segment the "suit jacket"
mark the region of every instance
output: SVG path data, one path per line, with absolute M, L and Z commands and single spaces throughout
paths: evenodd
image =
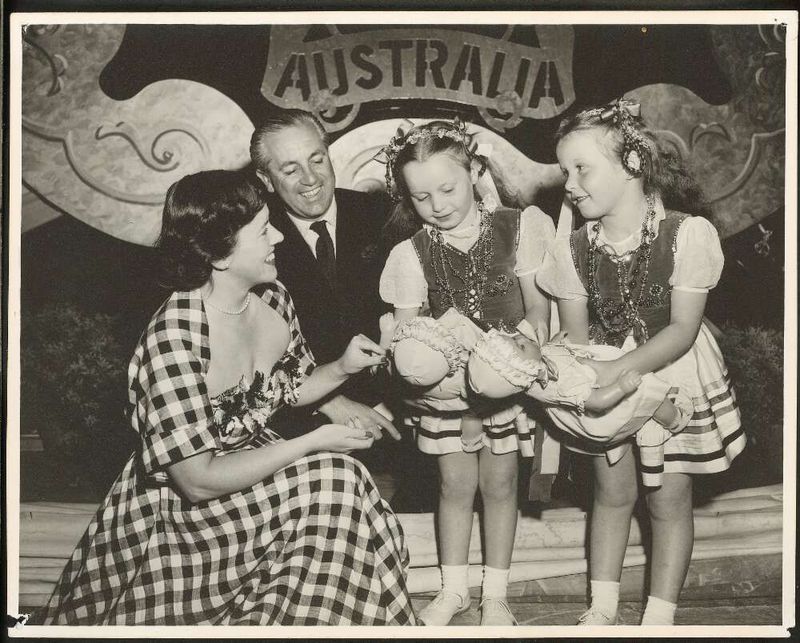
M 386 195 L 339 189 L 335 189 L 337 208 L 336 241 L 336 270 L 337 282 L 334 289 L 326 280 L 312 252 L 290 219 L 282 202 L 269 202 L 271 223 L 286 237 L 275 249 L 276 265 L 279 278 L 289 291 L 295 306 L 303 334 L 318 364 L 328 363 L 339 357 L 353 336 L 362 333 L 377 341 L 379 336 L 378 319 L 386 308 L 379 297 L 378 286 L 388 251 L 382 240 L 381 231 L 390 210 L 390 203 Z

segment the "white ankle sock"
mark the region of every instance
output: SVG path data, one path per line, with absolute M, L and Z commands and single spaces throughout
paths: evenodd
M 674 617 L 677 605 L 651 595 L 648 597 L 641 624 L 644 625 L 670 625 L 674 624 Z
M 612 617 L 617 614 L 619 598 L 619 582 L 608 581 L 590 580 L 591 592 L 591 605 L 607 615 Z
M 469 595 L 468 574 L 469 567 L 466 565 L 459 565 L 449 566 L 441 565 L 442 583 L 442 589 L 449 592 L 455 593 L 466 599 Z
M 484 566 L 483 571 L 482 594 L 481 599 L 489 598 L 504 599 L 507 597 L 507 588 L 510 571 L 510 569 L 501 569 Z

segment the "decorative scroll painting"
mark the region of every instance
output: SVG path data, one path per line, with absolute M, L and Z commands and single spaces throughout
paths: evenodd
M 30 25 L 24 31 L 23 97 L 23 183 L 43 202 L 120 239 L 150 246 L 158 236 L 165 189 L 181 176 L 201 169 L 242 167 L 249 162 L 248 141 L 258 116 L 282 107 L 301 107 L 317 113 L 331 133 L 332 151 L 340 185 L 382 190 L 380 169 L 369 166 L 370 151 L 384 141 L 387 130 L 402 121 L 465 114 L 480 140 L 492 146 L 491 168 L 503 200 L 514 206 L 537 202 L 542 191 L 559 189 L 561 177 L 553 155 L 552 135 L 561 117 L 587 105 L 624 95 L 641 101 L 644 116 L 693 166 L 713 204 L 715 222 L 725 237 L 752 225 L 783 207 L 785 31 L 782 26 L 639 27 L 549 25 L 397 26 L 373 25 L 252 26 L 198 27 L 175 25 Z M 590 58 L 599 68 L 613 71 L 594 78 L 584 68 Z M 235 57 L 224 47 L 238 47 Z
M 50 205 L 120 239 L 148 245 L 154 242 L 160 230 L 160 213 L 167 187 L 186 174 L 213 167 L 238 168 L 248 162 L 248 145 L 253 126 L 237 105 L 213 88 L 192 81 L 177 79 L 166 80 L 151 84 L 130 100 L 116 101 L 103 94 L 98 81 L 100 73 L 119 45 L 126 27 L 115 25 L 30 26 L 25 30 L 22 105 L 23 152 L 23 183 Z

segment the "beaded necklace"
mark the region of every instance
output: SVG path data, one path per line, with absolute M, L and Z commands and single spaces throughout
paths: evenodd
M 441 230 L 435 226 L 432 230 L 431 259 L 436 284 L 446 294 L 451 306 L 463 314 L 474 319 L 481 319 L 484 288 L 493 256 L 493 241 L 492 214 L 480 200 L 477 204 L 480 220 L 478 240 L 467 252 L 467 271 L 460 271 L 454 266 L 445 248 L 445 243 Z M 455 277 L 461 285 L 457 287 L 451 283 L 451 276 Z
M 632 329 L 637 342 L 641 343 L 648 340 L 647 327 L 638 312 L 644 300 L 653 240 L 655 239 L 655 198 L 651 195 L 647 195 L 647 212 L 641 227 L 641 242 L 638 248 L 619 255 L 604 250 L 597 246 L 601 222 L 596 222 L 591 228 L 593 234 L 590 239 L 588 262 L 588 289 L 591 306 L 600 324 L 594 327 L 597 342 L 620 345 Z M 617 286 L 621 301 L 601 297 L 597 279 L 597 266 L 601 251 L 615 264 L 617 275 Z

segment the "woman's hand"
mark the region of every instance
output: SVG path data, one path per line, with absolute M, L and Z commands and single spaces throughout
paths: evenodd
M 340 358 L 330 363 L 321 365 L 314 369 L 307 379 L 296 389 L 297 397 L 297 406 L 304 406 L 319 401 L 347 381 L 350 376 L 372 366 L 383 363 L 386 359 L 385 350 L 364 335 L 358 335 L 351 340 L 344 353 Z
M 364 335 L 361 334 L 352 338 L 344 353 L 337 361 L 337 365 L 345 375 L 353 375 L 367 368 L 378 365 L 386 361 L 386 350 Z
M 354 450 L 368 449 L 372 446 L 374 439 L 370 431 L 356 426 L 355 422 L 350 422 L 346 425 L 338 424 L 326 424 L 314 430 L 311 434 L 317 451 L 326 451 L 342 453 L 348 453 Z
M 376 440 L 381 439 L 382 435 L 381 431 L 386 431 L 396 440 L 400 440 L 401 436 L 390 420 L 385 417 L 375 409 L 338 394 L 319 407 L 319 411 L 328 417 L 334 424 L 347 424 L 349 420 L 358 420 L 360 424 L 359 428 L 366 428 Z

